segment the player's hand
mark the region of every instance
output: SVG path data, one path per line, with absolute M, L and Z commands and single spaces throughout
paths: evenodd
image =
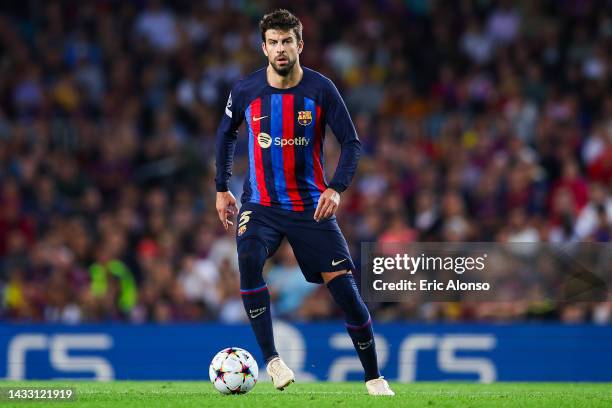
M 228 230 L 230 225 L 235 225 L 230 219 L 234 217 L 238 212 L 236 199 L 230 191 L 224 192 L 217 192 L 216 201 L 216 209 L 218 213 L 220 219 L 226 231 Z
M 316 209 L 314 215 L 314 219 L 318 222 L 325 219 L 330 217 L 335 214 L 340 202 L 340 194 L 333 189 L 327 188 L 321 195 Z

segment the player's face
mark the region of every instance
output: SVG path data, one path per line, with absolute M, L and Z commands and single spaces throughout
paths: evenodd
M 290 72 L 298 59 L 303 47 L 303 40 L 298 41 L 293 31 L 286 31 L 272 29 L 265 31 L 265 41 L 262 45 L 263 51 L 268 58 L 270 64 L 277 73 L 282 76 L 287 76 Z

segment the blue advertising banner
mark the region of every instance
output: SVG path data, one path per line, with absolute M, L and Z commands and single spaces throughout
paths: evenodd
M 377 348 L 382 372 L 387 378 L 404 382 L 451 380 L 488 382 L 499 381 L 612 381 L 612 326 L 572 325 L 531 325 L 401 324 L 376 324 Z M 0 325 L 0 377 L 8 379 L 56 379 L 207 380 L 209 363 L 216 352 L 228 346 L 238 346 L 251 351 L 261 364 L 261 357 L 249 326 L 212 324 L 182 325 L 88 325 L 70 326 L 48 325 L 5 325 Z M 327 380 L 331 381 L 362 380 L 361 367 L 342 322 L 315 324 L 301 324 L 277 322 L 274 327 L 277 347 L 288 365 L 293 368 L 299 381 Z

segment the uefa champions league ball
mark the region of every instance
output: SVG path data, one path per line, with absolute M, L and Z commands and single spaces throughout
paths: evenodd
M 256 361 L 250 353 L 243 349 L 235 347 L 231 347 L 220 351 L 216 354 L 211 363 L 209 369 L 209 377 L 215 388 L 222 394 L 239 394 L 246 393 L 254 387 L 258 378 L 258 366 Z

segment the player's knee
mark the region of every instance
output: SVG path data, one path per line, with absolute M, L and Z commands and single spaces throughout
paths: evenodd
M 321 273 L 322 278 L 325 285 L 326 284 L 327 285 L 330 281 L 339 276 L 350 273 L 352 273 L 348 270 L 341 270 L 343 271 L 325 272 Z
M 248 289 L 260 286 L 263 282 L 263 278 L 262 274 L 263 270 L 263 266 L 267 257 L 267 250 L 263 243 L 257 239 L 244 239 L 238 245 L 238 255 L 240 274 L 241 288 Z
M 342 274 L 329 281 L 326 285 L 335 301 L 345 314 L 347 318 L 347 322 L 354 325 L 358 325 L 368 321 L 370 317 L 367 308 L 364 303 L 358 290 L 352 274 Z
M 258 239 L 245 239 L 240 242 L 238 246 L 238 252 L 239 262 L 248 265 L 254 264 L 259 265 L 263 265 L 267 257 L 267 252 L 266 248 L 262 242 Z

